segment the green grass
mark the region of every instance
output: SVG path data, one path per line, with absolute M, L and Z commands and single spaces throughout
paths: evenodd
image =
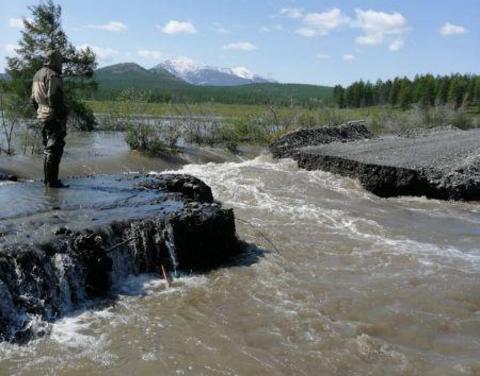
M 421 126 L 423 120 L 426 126 L 433 127 L 436 120 L 441 126 L 450 120 L 448 116 L 461 115 L 473 127 L 480 127 L 480 108 L 470 108 L 464 111 L 456 112 L 446 107 L 444 112 L 437 114 L 437 118 L 429 119 L 425 110 L 417 109 L 406 111 L 396 108 L 375 106 L 362 108 L 348 109 L 339 109 L 328 107 L 324 107 L 316 109 L 308 109 L 298 106 L 293 107 L 258 105 L 211 103 L 190 104 L 142 103 L 141 108 L 141 114 L 156 117 L 181 116 L 215 116 L 232 119 L 250 119 L 261 118 L 274 121 L 272 110 L 276 112 L 279 123 L 289 118 L 300 127 L 307 127 L 325 125 L 333 125 L 352 120 L 365 120 L 370 124 L 378 128 L 384 128 L 381 122 L 385 122 L 402 119 L 407 122 L 406 126 Z M 114 110 L 130 104 L 132 102 L 110 101 L 91 101 L 84 101 L 96 113 L 108 113 Z
M 193 114 L 199 116 L 209 114 L 213 114 L 217 116 L 233 118 L 239 118 L 247 116 L 256 116 L 260 114 L 265 110 L 265 106 L 257 105 L 229 104 L 216 103 L 212 104 L 208 103 L 189 105 L 161 103 L 145 103 L 141 105 L 143 110 L 142 113 L 143 115 L 159 117 L 169 116 L 173 116 L 186 113 L 190 109 L 195 112 Z M 107 113 L 117 106 L 123 106 L 121 101 L 102 101 L 88 100 L 84 102 L 96 113 Z M 125 106 L 128 102 L 122 102 Z M 289 109 L 282 109 L 283 112 Z
M 263 116 L 268 111 L 270 107 L 266 105 L 233 104 L 215 103 L 203 103 L 187 105 L 181 104 L 157 103 L 142 103 L 142 115 L 157 117 L 185 115 L 190 111 L 197 116 L 213 115 L 227 118 L 240 119 Z M 275 109 L 281 117 L 296 114 L 299 116 L 315 118 L 324 123 L 318 125 L 328 124 L 334 120 L 336 114 L 339 119 L 354 120 L 371 118 L 382 110 L 378 107 L 374 107 L 354 109 L 336 109 L 327 107 L 322 109 L 308 109 L 296 106 L 297 107 L 276 106 Z M 114 101 L 108 101 L 86 100 L 85 103 L 96 113 L 102 114 L 110 112 L 114 108 L 128 104 L 130 102 Z M 401 110 L 393 109 L 391 113 L 401 113 Z

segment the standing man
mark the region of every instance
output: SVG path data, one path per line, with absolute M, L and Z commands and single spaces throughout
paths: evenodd
M 33 79 L 32 92 L 31 100 L 37 111 L 37 118 L 41 124 L 44 150 L 44 182 L 47 187 L 54 188 L 68 188 L 58 178 L 60 161 L 62 157 L 65 144 L 67 112 L 64 102 L 63 87 L 63 82 L 61 76 L 63 59 L 61 53 L 55 50 L 50 50 L 46 52 L 44 66 L 36 73 Z

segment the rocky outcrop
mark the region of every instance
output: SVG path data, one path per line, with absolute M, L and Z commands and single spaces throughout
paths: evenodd
M 222 208 L 221 204 L 214 202 L 210 188 L 203 182 L 191 176 L 173 174 L 144 177 L 123 177 L 83 178 L 70 181 L 71 187 L 69 192 L 77 190 L 78 195 L 72 194 L 70 201 L 62 201 L 62 205 L 47 210 L 39 204 L 38 211 L 21 209 L 0 216 L 0 339 L 22 342 L 45 332 L 45 323 L 58 318 L 93 298 L 111 296 L 113 287 L 129 275 L 139 273 L 157 273 L 162 275 L 162 268 L 168 273 L 174 275 L 180 271 L 187 272 L 208 270 L 226 263 L 239 253 L 240 249 L 235 230 L 233 210 Z M 76 206 L 77 200 L 82 202 L 81 191 L 91 196 L 91 205 Z M 43 238 L 35 231 L 41 221 L 43 228 L 41 232 L 50 234 Z M 108 187 L 106 198 L 95 200 L 95 194 L 103 194 Z M 59 227 L 59 217 L 65 221 Z M 11 187 L 7 185 L 0 188 L 5 190 Z
M 443 128 L 438 130 L 420 131 L 412 131 L 403 136 L 386 136 L 375 138 L 367 137 L 362 140 L 348 137 L 329 143 L 307 145 L 307 141 L 301 143 L 302 146 L 285 150 L 274 155 L 282 157 L 291 157 L 298 161 L 300 167 L 310 170 L 319 169 L 358 179 L 364 188 L 381 197 L 389 197 L 402 195 L 425 196 L 429 198 L 461 200 L 480 200 L 480 130 L 463 131 L 455 128 Z M 295 134 L 289 134 L 290 139 L 295 139 Z M 339 128 L 348 127 L 347 124 Z

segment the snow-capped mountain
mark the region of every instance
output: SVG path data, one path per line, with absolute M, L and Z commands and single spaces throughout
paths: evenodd
M 246 68 L 242 67 L 224 68 L 219 68 L 198 64 L 190 58 L 178 58 L 167 60 L 150 69 L 154 71 L 162 69 L 191 84 L 197 85 L 226 86 L 232 86 L 252 83 L 273 82 L 272 80 L 266 79 L 253 73 Z

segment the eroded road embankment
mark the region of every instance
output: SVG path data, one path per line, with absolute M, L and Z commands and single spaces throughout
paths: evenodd
M 0 303 L 0 340 L 25 341 L 45 329 L 38 323 L 54 320 L 84 304 L 93 298 L 110 295 L 113 285 L 131 274 L 142 273 L 175 273 L 180 270 L 185 272 L 207 270 L 223 264 L 239 253 L 240 249 L 236 235 L 233 211 L 214 201 L 210 187 L 192 176 L 167 174 L 155 176 L 96 176 L 69 180 L 70 188 L 63 190 L 46 190 L 40 182 L 4 184 L 0 186 Z
M 319 169 L 358 179 L 364 188 L 381 197 L 389 197 L 402 195 L 425 196 L 430 198 L 462 200 L 480 200 L 480 129 L 464 131 L 453 128 L 441 128 L 400 135 L 389 135 L 375 138 L 362 123 L 354 122 L 335 127 L 324 127 L 313 129 L 296 131 L 285 136 L 271 146 L 272 154 L 277 157 L 291 157 L 298 161 L 300 167 L 310 170 Z

